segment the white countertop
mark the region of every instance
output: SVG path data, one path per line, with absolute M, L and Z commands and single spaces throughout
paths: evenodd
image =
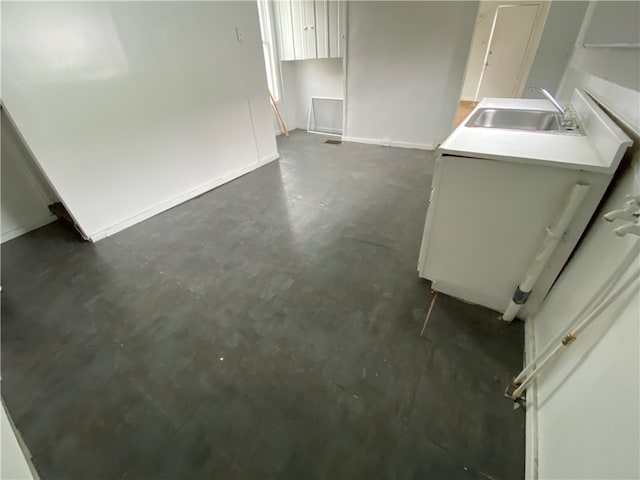
M 555 133 L 534 132 L 492 128 L 466 127 L 465 123 L 479 108 L 522 109 L 556 111 L 548 100 L 505 98 L 484 98 L 473 111 L 450 135 L 437 150 L 447 154 L 533 164 L 551 164 L 558 167 L 610 173 L 616 170 L 619 160 L 612 158 L 605 158 L 593 144 L 593 140 L 588 131 L 582 130 L 587 135 L 574 135 Z M 579 126 L 583 127 L 579 120 Z

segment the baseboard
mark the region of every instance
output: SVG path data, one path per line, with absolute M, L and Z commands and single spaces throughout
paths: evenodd
M 436 149 L 436 144 L 422 144 L 398 141 L 360 137 L 343 136 L 341 140 L 348 142 L 368 144 L 401 148 L 414 149 L 427 150 L 432 151 Z
M 534 380 L 531 385 L 527 388 L 526 395 L 525 437 L 525 479 L 530 480 L 538 480 L 538 413 L 537 390 L 537 380 Z M 525 320 L 525 364 L 528 364 L 535 356 L 536 351 L 535 344 L 535 330 L 533 321 Z
M 261 159 L 257 168 L 265 165 L 266 164 L 276 160 L 279 159 L 280 156 L 278 152 L 277 152 L 262 159 Z M 254 168 L 244 173 L 245 174 L 250 172 L 250 171 L 256 169 Z M 233 177 L 236 178 L 238 177 Z
M 189 191 L 162 202 L 155 206 L 141 212 L 123 221 L 94 233 L 88 234 L 90 241 L 96 242 L 132 226 L 198 196 L 250 172 L 271 162 L 280 158 L 277 152 L 264 158 L 260 161 L 249 164 L 199 186 Z
M 31 231 L 46 225 L 55 221 L 56 217 L 54 215 L 50 215 L 43 219 L 33 223 L 27 226 L 18 228 L 1 234 L 0 243 L 3 243 L 10 240 L 27 233 Z

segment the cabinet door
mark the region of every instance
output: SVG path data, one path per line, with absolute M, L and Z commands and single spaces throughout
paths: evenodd
M 291 0 L 276 0 L 274 3 L 274 12 L 275 26 L 277 34 L 280 53 L 280 60 L 295 60 L 294 41 L 292 15 L 292 9 Z
M 291 0 L 291 25 L 294 48 L 294 59 L 299 60 L 305 58 L 305 31 L 304 29 L 306 24 L 304 12 L 304 7 L 302 2 Z
M 329 58 L 329 4 L 333 2 L 329 0 L 315 0 L 315 30 L 316 36 L 317 58 Z
M 327 7 L 328 22 L 328 32 L 329 54 L 329 58 L 338 58 L 344 56 L 344 49 L 346 30 L 346 1 L 340 0 L 327 0 L 328 8 Z
M 312 59 L 317 58 L 316 39 L 315 2 L 312 0 L 304 0 L 301 4 L 304 14 L 303 41 L 303 54 L 305 59 Z

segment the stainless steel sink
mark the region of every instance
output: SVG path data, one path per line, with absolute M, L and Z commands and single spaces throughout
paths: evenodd
M 493 128 L 552 133 L 581 134 L 579 128 L 575 125 L 567 126 L 562 124 L 562 116 L 558 113 L 546 111 L 485 108 L 486 109 L 479 109 L 466 123 L 467 127 Z

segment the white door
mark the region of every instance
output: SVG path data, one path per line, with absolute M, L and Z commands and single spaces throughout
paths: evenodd
M 539 6 L 533 3 L 532 5 L 504 5 L 497 8 L 490 40 L 485 59 L 485 64 L 478 87 L 476 98 L 480 100 L 485 97 L 516 97 L 519 84 L 524 73 L 523 68 L 528 54 L 534 54 L 528 51 Z

